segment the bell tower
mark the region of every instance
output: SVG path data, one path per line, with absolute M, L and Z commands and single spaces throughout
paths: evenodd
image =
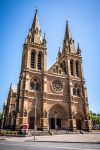
M 43 108 L 43 101 L 42 97 L 44 89 L 44 74 L 46 73 L 47 69 L 47 44 L 46 35 L 44 32 L 43 41 L 42 39 L 40 26 L 38 18 L 38 12 L 36 9 L 32 26 L 30 30 L 29 31 L 27 38 L 26 38 L 23 46 L 22 63 L 21 70 L 18 87 L 17 104 L 17 109 L 18 113 L 16 122 L 16 126 L 18 126 L 21 124 L 27 123 L 31 126 L 29 127 L 32 128 L 34 127 L 34 109 L 35 101 L 37 98 L 37 116 L 38 120 L 37 121 L 39 125 L 41 124 L 40 122 L 43 112 L 42 114 Z M 33 120 L 32 118 L 33 116 Z
M 89 119 L 88 101 L 87 93 L 86 89 L 84 76 L 83 73 L 83 64 L 82 60 L 81 51 L 79 44 L 79 42 L 77 48 L 75 48 L 74 40 L 73 39 L 70 30 L 68 21 L 66 21 L 66 26 L 64 39 L 63 44 L 63 46 L 62 53 L 59 48 L 58 55 L 58 61 L 64 71 L 65 71 L 67 80 L 68 80 L 68 84 L 69 94 L 68 92 L 69 100 L 69 120 L 70 128 L 74 129 L 72 130 L 80 128 L 89 129 L 89 124 L 90 126 Z

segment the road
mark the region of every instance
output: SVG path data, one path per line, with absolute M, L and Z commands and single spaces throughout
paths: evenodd
M 58 150 L 56 149 L 61 150 L 100 150 L 100 144 L 92 144 L 86 143 L 88 144 L 82 143 L 58 143 L 42 142 L 25 142 L 27 141 L 23 142 L 18 142 L 0 141 L 0 150 Z

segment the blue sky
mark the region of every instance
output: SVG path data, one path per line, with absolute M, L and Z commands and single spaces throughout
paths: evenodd
M 4 102 L 7 98 L 7 96 L 11 82 L 16 85 L 18 82 L 21 65 L 21 61 L 23 46 L 24 41 L 28 33 L 29 28 L 31 27 L 34 15 L 35 10 L 37 7 L 39 11 L 38 14 L 41 27 L 42 33 L 46 32 L 48 51 L 48 68 L 54 63 L 56 59 L 59 45 L 62 48 L 62 44 L 65 30 L 66 18 L 69 20 L 70 28 L 72 36 L 75 41 L 76 47 L 79 41 L 82 52 L 85 78 L 88 91 L 88 95 L 89 99 L 90 109 L 95 112 L 100 113 L 99 87 L 100 83 L 100 25 L 100 0 L 43 0 L 0 0 L 0 111 L 2 111 L 2 107 Z

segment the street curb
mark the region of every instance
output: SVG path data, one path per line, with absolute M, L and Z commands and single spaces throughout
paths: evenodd
M 5 139 L 0 139 L 0 141 L 5 141 Z
M 92 144 L 100 144 L 100 141 L 94 142 L 79 142 L 67 141 L 40 141 L 28 140 L 23 141 L 26 142 L 44 142 L 57 143 L 79 143 Z

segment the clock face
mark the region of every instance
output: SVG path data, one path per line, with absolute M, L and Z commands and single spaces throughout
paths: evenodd
M 59 80 L 53 80 L 52 83 L 52 88 L 54 92 L 61 92 L 63 88 L 63 83 Z

